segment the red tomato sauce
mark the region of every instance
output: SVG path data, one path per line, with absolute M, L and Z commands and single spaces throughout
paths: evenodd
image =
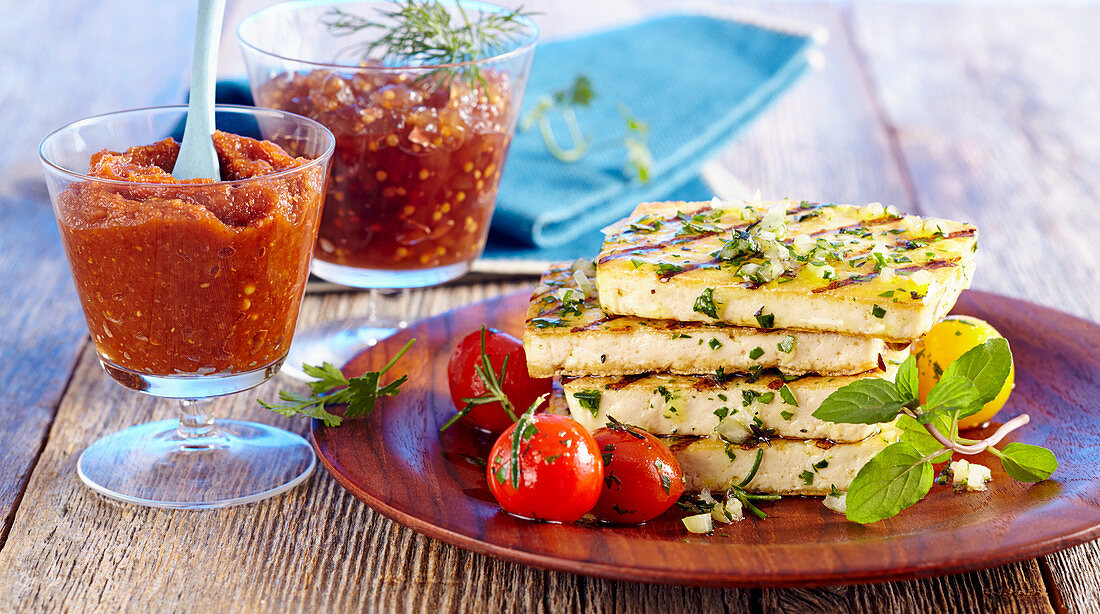
M 58 223 L 90 331 L 102 359 L 138 373 L 157 375 L 236 373 L 263 368 L 282 358 L 288 350 L 298 313 L 321 209 L 326 169 L 321 165 L 290 174 L 274 174 L 307 165 L 308 159 L 292 157 L 274 143 L 218 132 L 214 136 L 224 182 L 204 179 L 182 182 L 170 176 L 180 145 L 171 139 L 118 152 L 102 151 L 91 157 L 89 176 L 133 184 L 88 180 L 71 184 L 58 198 Z M 225 182 L 269 176 L 271 178 L 231 185 Z

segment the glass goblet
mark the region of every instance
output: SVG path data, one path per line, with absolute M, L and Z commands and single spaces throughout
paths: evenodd
M 443 63 L 430 53 L 397 57 L 381 41 L 402 26 L 392 17 L 393 2 L 286 2 L 257 12 L 243 20 L 237 30 L 257 106 L 282 109 L 313 118 L 333 130 L 337 145 L 311 272 L 322 279 L 348 286 L 373 289 L 367 317 L 330 322 L 300 332 L 283 371 L 302 378 L 301 363 L 342 365 L 359 350 L 407 323 L 403 318 L 380 318 L 377 298 L 380 289 L 407 289 L 441 284 L 467 272 L 484 248 L 505 158 L 513 136 L 538 32 L 534 22 L 500 7 L 478 2 L 441 0 L 428 6 L 447 12 L 454 26 L 492 18 L 509 24 L 494 42 L 477 41 L 484 46 L 468 60 Z
M 289 349 L 302 300 L 320 216 L 328 164 L 335 144 L 331 132 L 317 122 L 282 111 L 241 107 L 217 107 L 215 121 L 220 132 L 274 142 L 299 160 L 233 136 L 218 135 L 224 180 L 175 184 L 169 175 L 130 170 L 123 161 L 170 170 L 179 147 L 162 139 L 180 138 L 188 108 L 181 106 L 122 111 L 83 119 L 54 131 L 41 142 L 40 155 L 60 233 L 96 352 L 105 371 L 122 386 L 151 395 L 179 399 L 179 418 L 136 425 L 93 442 L 80 456 L 77 473 L 87 486 L 109 497 L 141 505 L 174 508 L 209 508 L 249 503 L 280 493 L 304 481 L 317 463 L 311 447 L 302 437 L 267 425 L 239 420 L 214 420 L 207 406 L 211 398 L 236 393 L 263 383 L 278 371 Z M 247 174 L 239 169 L 266 166 L 266 170 Z

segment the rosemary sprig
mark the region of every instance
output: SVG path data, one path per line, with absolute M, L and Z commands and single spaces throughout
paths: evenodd
M 480 397 L 465 398 L 461 400 L 467 405 L 438 429 L 442 432 L 453 425 L 466 415 L 476 406 L 499 402 L 512 422 L 517 421 L 517 414 L 513 405 L 508 397 L 503 391 L 501 382 L 503 381 L 508 363 L 509 356 L 505 356 L 498 375 L 495 371 L 486 350 L 486 327 L 482 325 L 480 340 L 481 364 L 474 366 L 475 372 L 488 391 Z
M 526 26 L 522 21 L 534 14 L 520 7 L 510 11 L 494 12 L 478 11 L 474 18 L 456 1 L 457 16 L 436 0 L 394 0 L 392 8 L 378 10 L 381 21 L 377 21 L 334 7 L 322 14 L 320 21 L 335 36 L 346 36 L 374 28 L 383 32 L 377 38 L 356 44 L 352 49 L 358 51 L 364 60 L 375 58 L 387 63 L 412 64 L 430 66 L 469 62 L 493 55 L 518 39 Z M 466 72 L 472 85 L 485 82 L 475 63 Z
M 727 498 L 735 498 L 741 502 L 743 506 L 759 518 L 766 518 L 767 514 L 755 506 L 752 501 L 766 500 L 771 501 L 781 499 L 780 495 L 770 494 L 756 494 L 745 491 L 744 488 L 756 475 L 758 471 L 762 460 L 763 450 L 758 448 L 753 464 L 749 472 L 740 483 L 732 486 L 727 493 Z
M 537 125 L 543 141 L 551 155 L 562 162 L 574 162 L 584 157 L 590 150 L 622 145 L 625 149 L 627 159 L 623 172 L 628 178 L 635 177 L 642 183 L 648 182 L 653 159 L 647 144 L 648 136 L 648 127 L 644 122 L 633 116 L 625 104 L 619 103 L 618 108 L 625 124 L 625 135 L 619 139 L 591 145 L 580 126 L 576 113 L 577 108 L 589 106 L 597 96 L 588 77 L 581 73 L 570 87 L 542 96 L 531 110 L 521 118 L 520 129 L 526 131 Z M 551 121 L 551 113 L 557 110 L 566 126 L 570 141 L 564 148 L 559 142 Z
M 278 392 L 282 403 L 269 403 L 262 400 L 258 401 L 261 406 L 288 417 L 299 415 L 322 420 L 326 426 L 335 427 L 340 426 L 345 418 L 355 418 L 371 413 L 379 396 L 396 396 L 400 391 L 400 387 L 409 378 L 406 374 L 379 387 L 381 376 L 389 370 L 409 349 L 417 340 L 412 338 L 395 354 L 380 371 L 368 372 L 358 377 L 346 378 L 339 369 L 331 363 L 325 362 L 321 366 L 303 365 L 303 371 L 318 380 L 308 383 L 313 395 L 305 395 L 285 390 Z M 344 417 L 333 414 L 326 410 L 328 406 L 347 404 Z

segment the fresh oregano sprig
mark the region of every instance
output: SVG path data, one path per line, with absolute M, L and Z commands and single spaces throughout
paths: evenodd
M 1052 451 L 1039 446 L 1014 442 L 1001 449 L 994 447 L 1010 432 L 1028 423 L 1029 417 L 1025 414 L 1008 421 L 991 436 L 981 440 L 965 439 L 958 434 L 958 419 L 974 414 L 999 394 L 1012 366 L 1012 353 L 1005 338 L 994 338 L 974 347 L 949 365 L 921 405 L 918 396 L 918 376 L 914 358 L 910 357 L 900 366 L 893 382 L 880 379 L 859 380 L 832 393 L 812 415 L 827 422 L 872 424 L 897 420 L 901 433 L 898 442 L 890 444 L 862 467 L 849 488 L 846 500 L 846 517 L 852 521 L 865 524 L 889 518 L 924 498 L 933 484 L 935 463 L 947 462 L 956 454 L 971 455 L 986 451 L 998 457 L 1006 473 L 1019 481 L 1034 482 L 1048 479 L 1059 465 Z
M 624 122 L 625 135 L 619 139 L 592 145 L 581 128 L 576 113 L 576 109 L 589 106 L 597 96 L 588 77 L 582 74 L 577 76 L 571 86 L 541 97 L 533 108 L 520 119 L 520 129 L 526 131 L 537 125 L 542 139 L 550 154 L 560 161 L 570 163 L 583 158 L 590 150 L 621 145 L 626 151 L 626 161 L 623 172 L 628 178 L 635 177 L 642 183 L 648 182 L 653 159 L 648 146 L 648 125 L 634 116 L 623 102 L 617 105 Z M 558 111 L 567 129 L 570 141 L 564 148 L 559 142 L 551 122 L 551 113 Z
M 340 426 L 345 418 L 354 418 L 369 414 L 373 409 L 378 398 L 385 396 L 396 396 L 409 376 L 404 375 L 384 385 L 379 386 L 381 377 L 405 354 L 417 340 L 412 338 L 395 354 L 381 370 L 366 373 L 358 377 L 348 378 L 333 364 L 325 362 L 320 366 L 304 364 L 303 371 L 308 375 L 318 379 L 308 384 L 313 394 L 305 395 L 282 389 L 278 395 L 283 403 L 269 403 L 259 399 L 259 404 L 265 408 L 288 417 L 299 415 L 322 420 L 326 426 L 335 427 Z M 347 404 L 344 417 L 329 413 L 327 406 Z

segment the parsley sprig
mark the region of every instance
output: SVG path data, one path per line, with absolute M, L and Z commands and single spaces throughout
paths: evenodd
M 986 451 L 999 458 L 1006 473 L 1018 481 L 1037 482 L 1049 478 L 1059 465 L 1051 450 L 1035 445 L 1013 442 L 1000 449 L 993 447 L 1012 431 L 1028 423 L 1029 417 L 1025 414 L 1008 421 L 992 435 L 980 441 L 964 438 L 958 435 L 958 420 L 979 411 L 1001 391 L 1012 365 L 1012 355 L 1006 339 L 994 338 L 974 347 L 949 365 L 921 405 L 918 396 L 918 375 L 914 358 L 910 357 L 900 366 L 893 382 L 879 379 L 859 380 L 832 393 L 813 414 L 816 418 L 835 423 L 875 424 L 897 419 L 901 434 L 898 442 L 890 444 L 861 468 L 848 490 L 846 517 L 852 521 L 865 524 L 889 518 L 924 498 L 930 490 L 934 479 L 933 464 L 950 461 L 954 454 L 972 455 Z
M 474 366 L 475 373 L 483 383 L 487 391 L 484 395 L 479 397 L 463 398 L 465 406 L 440 427 L 440 432 L 444 431 L 453 425 L 466 415 L 476 406 L 499 402 L 512 422 L 517 422 L 517 415 L 514 406 L 502 388 L 502 384 L 508 364 L 509 356 L 505 356 L 499 371 L 499 374 L 495 371 L 486 349 L 486 327 L 482 326 L 480 337 L 481 364 Z
M 306 374 L 317 379 L 309 384 L 312 395 L 306 395 L 282 389 L 278 395 L 283 403 L 269 403 L 259 399 L 260 405 L 281 415 L 291 417 L 299 415 L 322 420 L 326 426 L 335 427 L 340 426 L 345 418 L 356 418 L 369 414 L 373 409 L 378 398 L 385 396 L 396 396 L 409 377 L 405 374 L 380 387 L 380 379 L 410 348 L 417 340 L 412 338 L 397 352 L 381 370 L 366 373 L 358 377 L 348 378 L 333 364 L 325 362 L 320 366 L 304 364 L 303 369 Z M 346 404 L 347 408 L 343 417 L 331 413 L 327 410 L 328 406 Z
M 520 129 L 526 131 L 537 125 L 541 136 L 550 154 L 560 161 L 570 163 L 583 158 L 590 150 L 621 145 L 626 150 L 626 160 L 623 173 L 629 178 L 636 178 L 642 183 L 648 182 L 653 161 L 652 154 L 648 147 L 648 124 L 634 116 L 623 102 L 617 105 L 624 122 L 625 133 L 621 138 L 594 145 L 590 144 L 579 123 L 575 109 L 589 106 L 597 96 L 588 77 L 582 74 L 577 76 L 571 86 L 541 97 L 536 104 L 520 121 Z M 564 148 L 559 142 L 551 121 L 551 113 L 558 111 L 568 130 L 569 142 Z

